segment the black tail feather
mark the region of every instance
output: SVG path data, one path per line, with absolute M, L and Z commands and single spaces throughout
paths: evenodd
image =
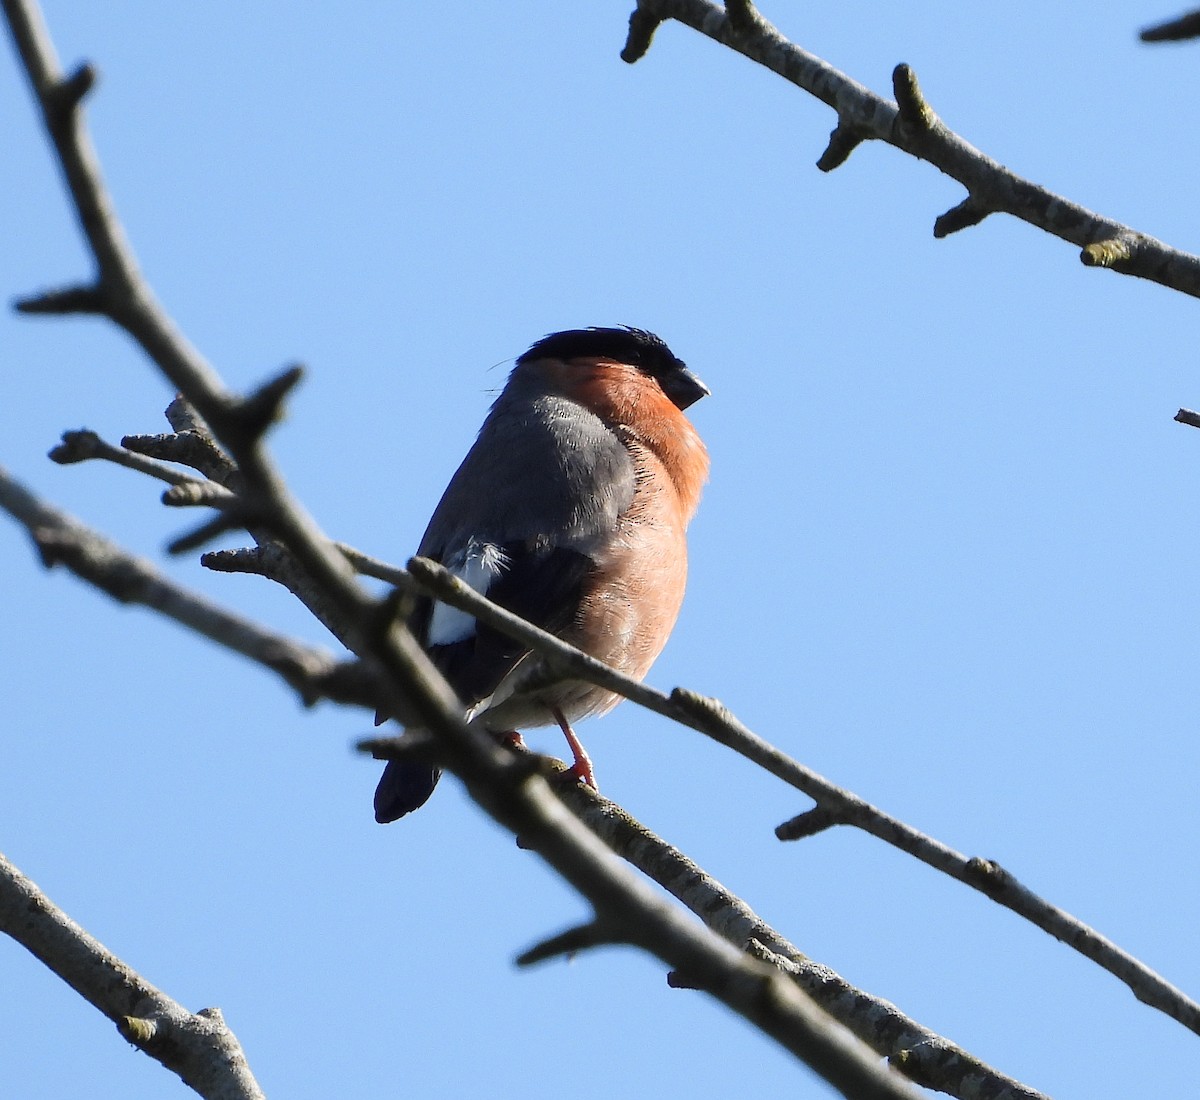
M 425 764 L 409 761 L 389 761 L 377 787 L 374 798 L 375 820 L 381 824 L 390 823 L 419 808 L 429 799 L 441 775 L 441 769 Z

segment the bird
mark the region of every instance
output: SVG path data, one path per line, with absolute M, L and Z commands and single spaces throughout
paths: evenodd
M 686 529 L 696 510 L 710 468 L 706 447 L 684 411 L 711 392 L 661 338 L 641 328 L 622 326 L 573 329 L 548 334 L 515 359 L 515 366 L 433 513 L 416 553 L 440 564 L 487 598 L 633 678 L 643 679 L 667 641 L 681 607 L 687 575 Z M 527 690 L 532 656 L 527 648 L 458 609 L 424 596 L 413 605 L 407 625 L 467 708 L 465 718 L 512 744 L 520 744 L 520 729 L 557 724 L 575 756 L 569 774 L 595 787 L 594 771 L 571 723 L 608 712 L 621 700 L 615 693 L 582 681 L 561 681 Z M 440 769 L 414 759 L 388 762 L 373 799 L 376 821 L 390 823 L 425 804 L 439 780 Z

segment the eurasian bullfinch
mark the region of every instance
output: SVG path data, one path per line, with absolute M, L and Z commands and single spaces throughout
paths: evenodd
M 644 330 L 625 327 L 570 330 L 548 335 L 522 354 L 472 446 L 441 498 L 417 552 L 438 561 L 486 597 L 632 677 L 642 678 L 664 646 L 680 609 L 687 573 L 685 528 L 696 509 L 709 464 L 706 448 L 682 411 L 710 392 L 660 338 Z M 425 597 L 414 608 L 408 625 L 467 707 L 471 721 L 515 742 L 518 729 L 558 723 L 574 751 L 574 775 L 594 785 L 590 762 L 570 727 L 573 721 L 609 711 L 620 699 L 615 693 L 575 680 L 529 691 L 520 689 L 531 651 L 463 612 Z M 438 781 L 440 770 L 415 761 L 389 761 L 375 794 L 375 817 L 381 823 L 391 822 L 424 804 Z

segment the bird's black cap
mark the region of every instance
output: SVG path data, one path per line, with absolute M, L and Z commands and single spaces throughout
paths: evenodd
M 545 336 L 517 359 L 517 365 L 543 358 L 566 360 L 589 357 L 601 357 L 632 365 L 658 380 L 664 391 L 679 408 L 684 409 L 710 392 L 671 350 L 664 340 L 649 331 L 628 326 L 565 330 Z

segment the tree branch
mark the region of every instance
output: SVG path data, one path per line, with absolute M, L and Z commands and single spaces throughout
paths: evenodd
M 374 708 L 383 694 L 358 662 L 339 662 L 331 654 L 275 633 L 184 588 L 162 575 L 150 562 L 133 555 L 65 513 L 40 500 L 0 466 L 0 507 L 26 527 L 46 568 L 61 565 L 121 603 L 143 605 L 282 676 L 308 707 L 323 699 Z
M 627 811 L 583 784 L 570 784 L 557 788 L 560 799 L 614 851 L 668 891 L 724 940 L 782 969 L 801 988 L 838 1021 L 917 1082 L 955 1096 L 1033 1098 L 1042 1095 L 983 1062 L 975 1056 L 901 1012 L 899 1008 L 852 985 L 828 967 L 811 960 L 735 895 L 690 859 L 631 816 Z M 676 976 L 672 985 L 690 984 L 685 977 Z
M 900 64 L 893 75 L 898 104 L 882 98 L 821 59 L 789 41 L 759 15 L 753 22 L 734 18 L 711 0 L 637 0 L 622 60 L 635 63 L 648 50 L 653 29 L 671 18 L 764 66 L 831 107 L 838 117 L 829 145 L 816 164 L 826 172 L 844 163 L 853 148 L 863 140 L 879 140 L 929 163 L 964 186 L 968 198 L 935 221 L 934 233 L 938 238 L 974 225 L 993 212 L 1008 214 L 1081 248 L 1081 262 L 1142 278 L 1192 296 L 1200 296 L 1200 257 L 1174 249 L 1154 238 L 1091 211 L 1013 173 L 946 127 L 923 100 L 910 67 Z
M 1125 983 L 1139 1000 L 1165 1014 L 1200 1035 L 1200 1005 L 1126 951 L 1077 918 L 1039 897 L 993 861 L 967 856 L 889 814 L 796 761 L 749 729 L 718 701 L 683 688 L 675 688 L 669 696 L 642 682 L 629 678 L 487 600 L 437 563 L 416 557 L 409 562 L 409 575 L 431 595 L 464 611 L 540 653 L 550 672 L 600 685 L 656 713 L 706 734 L 812 798 L 818 806 L 775 830 L 780 840 L 798 839 L 836 824 L 852 825 L 977 890 L 1069 946 Z M 544 671 L 533 666 L 530 676 Z
M 1141 41 L 1149 43 L 1190 40 L 1200 36 L 1200 11 L 1194 10 L 1179 17 L 1143 29 L 1139 36 Z
M 82 929 L 0 853 L 0 930 L 16 940 L 115 1024 L 124 1038 L 177 1075 L 206 1100 L 264 1100 L 264 1096 L 253 1076 L 237 1038 L 225 1023 L 219 1009 L 205 1009 L 193 1014 L 150 983 Z

